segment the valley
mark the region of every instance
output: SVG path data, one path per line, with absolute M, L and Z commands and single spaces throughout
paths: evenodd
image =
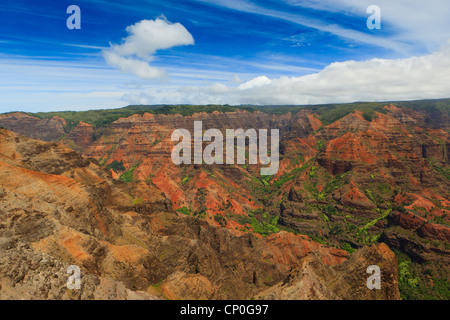
M 23 292 L 45 298 L 86 299 L 107 297 L 157 299 L 448 299 L 450 295 L 450 237 L 449 100 L 306 106 L 134 106 L 111 110 L 28 114 L 17 112 L 0 115 L 0 190 L 0 234 L 2 286 L 0 296 L 12 299 Z M 261 165 L 249 163 L 247 147 L 245 164 L 173 164 L 170 154 L 177 143 L 170 138 L 175 129 L 185 128 L 194 136 L 195 121 L 203 121 L 203 130 L 216 129 L 224 133 L 229 129 L 280 130 L 279 170 L 275 176 L 261 175 Z M 85 285 L 80 292 L 69 292 L 64 286 L 64 268 L 72 263 L 81 267 Z M 368 264 L 379 265 L 382 271 L 382 289 L 370 291 L 365 286 Z M 59 275 L 46 284 L 37 279 L 44 273 Z

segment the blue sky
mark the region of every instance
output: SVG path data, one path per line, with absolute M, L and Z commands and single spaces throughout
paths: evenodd
M 388 1 L 342 0 L 280 0 L 276 1 L 238 0 L 198 0 L 80 1 L 39 1 L 23 0 L 0 3 L 0 112 L 23 111 L 79 110 L 120 107 L 130 104 L 182 103 L 277 104 L 294 104 L 450 97 L 449 81 L 448 42 L 450 38 L 449 2 L 444 0 L 417 1 L 409 0 Z M 369 15 L 365 9 L 372 4 L 378 4 L 381 10 L 382 26 L 381 30 L 369 30 L 365 24 Z M 81 30 L 70 30 L 66 27 L 67 7 L 74 4 L 81 8 Z M 106 59 L 108 53 L 115 53 L 116 62 Z M 145 56 L 130 52 L 130 47 L 140 52 L 145 51 Z M 151 40 L 148 31 L 161 33 Z M 166 40 L 173 45 L 166 48 L 160 43 Z M 135 68 L 146 69 L 151 73 L 137 72 Z M 156 24 L 151 22 L 159 21 L 161 28 L 155 29 Z

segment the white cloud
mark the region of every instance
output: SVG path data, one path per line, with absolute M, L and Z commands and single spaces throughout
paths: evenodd
M 336 23 L 329 22 L 293 11 L 274 9 L 246 0 L 197 0 L 197 1 L 248 13 L 263 15 L 301 25 L 334 35 L 358 43 L 363 43 L 380 47 L 391 50 L 405 57 L 416 53 L 436 51 L 443 42 L 450 38 L 450 31 L 448 19 L 450 8 L 450 0 L 376 0 L 284 0 L 288 5 L 326 11 L 334 13 L 339 12 L 365 18 L 369 16 L 366 11 L 368 6 L 376 4 L 381 8 L 382 29 L 389 31 L 389 37 L 386 33 L 361 31 Z M 364 18 L 360 21 L 365 25 Z
M 265 76 L 260 76 L 255 78 L 240 85 L 239 88 L 240 90 L 244 90 L 248 89 L 261 87 L 264 86 L 271 84 L 272 81 L 268 78 Z
M 148 96 L 145 94 L 141 92 L 142 93 L 128 93 L 124 95 L 123 94 L 122 100 L 127 102 L 127 104 L 132 105 L 139 105 L 148 104 Z
M 129 36 L 124 39 L 122 45 L 111 44 L 109 48 L 102 51 L 105 61 L 110 65 L 121 70 L 122 72 L 134 74 L 141 78 L 146 79 L 164 77 L 166 74 L 164 70 L 148 65 L 154 58 L 156 51 L 184 45 L 190 45 L 194 44 L 193 36 L 188 32 L 184 26 L 179 23 L 171 23 L 163 18 L 158 18 L 154 20 L 143 20 L 125 28 Z
M 395 51 L 404 55 L 414 49 L 412 45 L 405 43 L 386 37 L 378 37 L 378 36 L 345 27 L 335 23 L 328 23 L 316 18 L 312 18 L 309 16 L 290 12 L 271 9 L 250 2 L 246 0 L 196 0 L 198 1 L 212 4 L 243 12 L 262 15 L 286 21 L 318 30 L 332 34 L 345 39 L 348 39 L 355 42 L 378 46 Z M 396 12 L 402 15 L 402 12 Z
M 165 71 L 161 69 L 152 67 L 145 61 L 137 59 L 131 58 L 126 58 L 120 55 L 113 51 L 104 51 L 103 54 L 105 60 L 107 64 L 116 68 L 120 69 L 121 72 L 126 73 L 132 73 L 139 77 L 143 79 L 158 78 L 165 77 L 166 75 Z
M 97 60 L 88 63 L 46 62 L 29 59 L 4 59 L 0 61 L 0 93 L 2 97 L 0 112 L 26 109 L 26 111 L 79 110 L 119 107 L 129 104 L 186 104 L 309 104 L 366 101 L 406 100 L 436 98 L 450 98 L 450 48 L 446 47 L 432 54 L 404 59 L 376 59 L 365 61 L 349 61 L 330 64 L 321 71 L 309 75 L 292 77 L 255 76 L 250 74 L 240 74 L 245 82 L 240 84 L 228 82 L 234 73 L 225 73 L 209 82 L 202 81 L 206 74 L 201 74 L 198 79 L 188 78 L 163 84 L 151 84 L 137 80 L 133 74 L 118 76 L 114 70 L 101 67 Z M 177 71 L 188 75 L 196 70 L 187 69 Z M 124 81 L 131 85 L 123 85 Z
M 450 47 L 446 47 L 435 53 L 423 56 L 401 59 L 374 59 L 366 61 L 349 61 L 331 64 L 318 73 L 297 77 L 282 77 L 273 79 L 263 76 L 259 76 L 236 87 L 219 84 L 204 87 L 194 86 L 164 90 L 146 89 L 140 97 L 146 103 L 187 103 L 206 104 L 210 103 L 237 104 L 311 104 L 365 101 L 385 101 L 406 100 L 450 97 Z
M 182 103 L 205 104 L 211 103 L 246 104 L 309 104 L 361 101 L 404 100 L 432 98 L 450 98 L 450 47 L 438 49 L 450 36 L 448 25 L 448 12 L 450 12 L 450 2 L 446 0 L 431 0 L 427 2 L 420 0 L 378 0 L 382 16 L 382 27 L 388 31 L 389 35 L 350 29 L 342 25 L 331 25 L 323 21 L 288 11 L 273 10 L 246 0 L 197 0 L 240 11 L 268 16 L 317 29 L 319 33 L 327 32 L 357 42 L 370 44 L 400 52 L 403 59 L 374 59 L 366 61 L 349 61 L 331 64 L 320 71 L 308 70 L 309 75 L 299 72 L 299 76 L 275 78 L 266 73 L 252 78 L 243 76 L 244 82 L 238 76 L 218 84 L 193 85 L 167 88 L 148 88 L 123 97 L 123 101 L 128 101 L 127 97 L 133 97 L 144 103 Z M 374 4 L 372 0 L 284 0 L 288 4 L 363 17 L 368 17 L 366 10 L 368 6 Z M 129 48 L 138 46 L 134 38 L 129 41 L 130 45 L 122 47 L 121 54 L 127 53 Z M 148 51 L 152 52 L 150 45 L 146 50 L 139 51 L 140 57 L 146 59 Z M 435 52 L 424 56 L 424 52 Z
M 231 80 L 229 81 L 232 83 L 241 83 L 242 81 L 238 74 L 234 74 Z
M 287 4 L 301 7 L 332 12 L 350 13 L 359 16 L 368 17 L 366 10 L 368 6 L 375 4 L 379 6 L 381 10 L 382 28 L 388 28 L 396 33 L 390 40 L 394 42 L 414 44 L 417 49 L 417 45 L 423 49 L 434 51 L 438 49 L 441 44 L 450 39 L 449 17 L 450 9 L 450 1 L 446 0 L 430 0 L 426 1 L 420 0 L 379 0 L 375 1 L 371 0 L 305 0 L 284 0 Z

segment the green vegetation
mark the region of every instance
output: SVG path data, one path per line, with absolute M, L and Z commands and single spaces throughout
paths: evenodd
M 337 211 L 333 205 L 329 204 L 325 206 L 324 205 L 324 210 L 328 215 L 332 215 L 337 213 Z
M 270 187 L 269 180 L 270 182 L 273 178 L 273 176 L 269 175 L 265 175 L 267 176 L 261 176 L 260 181 L 261 179 L 262 184 L 267 187 Z
M 405 206 L 396 205 L 391 208 L 395 211 L 397 211 L 401 213 L 405 213 L 408 211 L 403 207 Z
M 175 211 L 182 213 L 186 215 L 191 215 L 192 210 L 184 206 L 184 207 L 178 209 Z
M 309 171 L 309 175 L 312 179 L 314 177 L 316 172 L 317 168 L 314 164 Z
M 386 114 L 388 112 L 383 107 L 387 104 L 383 103 L 355 103 L 353 104 L 344 104 L 317 106 L 313 106 L 312 109 L 317 112 L 320 116 L 321 121 L 326 125 L 330 124 L 351 113 L 356 110 L 363 111 L 363 116 L 366 120 L 371 121 L 375 112 Z
M 65 129 L 66 132 L 70 132 L 74 128 L 82 121 L 92 125 L 96 128 L 104 127 L 121 118 L 125 118 L 137 114 L 142 114 L 146 113 L 157 114 L 180 114 L 184 116 L 190 116 L 195 113 L 205 112 L 206 113 L 211 113 L 215 111 L 222 112 L 231 112 L 240 110 L 244 110 L 249 112 L 260 111 L 270 114 L 284 114 L 290 112 L 294 114 L 305 109 L 310 110 L 318 115 L 324 125 L 332 123 L 351 113 L 356 110 L 362 111 L 364 119 L 368 121 L 373 121 L 376 112 L 386 114 L 387 110 L 382 107 L 391 102 L 356 102 L 358 103 L 336 104 L 312 105 L 297 106 L 295 105 L 281 105 L 261 106 L 243 105 L 239 106 L 221 105 L 131 105 L 126 107 L 114 109 L 79 111 L 65 111 L 49 112 L 27 113 L 28 115 L 37 117 L 41 119 L 49 119 L 55 116 L 58 116 L 65 119 L 67 123 Z M 450 105 L 450 99 L 409 101 L 392 102 L 397 106 L 410 108 L 416 110 L 422 110 L 426 108 L 427 112 L 431 115 L 430 119 L 438 119 L 449 113 Z M 155 142 L 155 144 L 159 142 L 158 138 Z M 432 120 L 430 125 L 433 125 Z
M 341 247 L 344 250 L 350 253 L 352 253 L 356 251 L 357 250 L 352 247 L 351 246 L 349 243 L 345 242 L 344 242 Z
M 123 161 L 122 159 L 119 163 L 117 160 L 114 160 L 113 162 L 108 165 L 107 164 L 107 168 L 111 169 L 116 172 L 116 173 L 125 171 L 126 170 L 123 163 Z
M 399 282 L 403 284 L 404 287 L 415 289 L 418 285 L 420 280 L 419 278 L 414 276 L 412 271 L 411 268 L 411 261 L 409 260 L 404 260 L 398 264 L 398 272 Z
M 304 184 L 305 189 L 319 202 L 324 200 L 326 196 L 326 195 L 323 191 L 321 192 L 318 191 L 315 183 L 309 181 Z M 316 206 L 319 210 L 324 211 L 322 205 L 318 205 Z
M 157 138 L 157 140 L 156 138 L 152 144 L 152 146 L 154 146 L 161 142 L 163 140 L 161 138 Z
M 388 194 L 391 190 L 391 186 L 387 183 L 379 183 L 377 186 L 378 191 L 382 194 Z
M 66 111 L 50 112 L 28 113 L 26 114 L 43 119 L 47 119 L 57 116 L 65 119 L 67 123 L 65 130 L 68 132 L 74 128 L 82 121 L 92 125 L 97 128 L 106 126 L 119 119 L 131 116 L 135 114 L 142 114 L 146 113 L 157 114 L 180 114 L 184 116 L 189 116 L 195 113 L 203 112 L 210 113 L 215 111 L 224 112 L 230 112 L 238 110 L 245 110 L 252 112 L 256 110 L 254 107 L 238 106 L 233 107 L 228 105 L 134 105 L 122 108 L 98 110 L 80 111 Z
M 323 191 L 326 195 L 330 194 L 339 189 L 350 182 L 348 180 L 346 177 L 347 173 L 342 173 L 344 174 L 339 174 L 334 177 L 330 182 L 326 184 Z
M 448 169 L 438 166 L 435 165 L 434 167 L 433 165 L 433 169 L 439 173 L 448 180 L 450 180 L 450 169 Z
M 112 152 L 116 150 L 118 146 L 117 144 L 114 144 L 109 151 L 108 154 L 103 155 L 98 161 L 99 161 L 100 165 L 104 166 L 109 160 L 111 156 Z M 70 144 L 69 147 L 71 147 Z M 71 142 L 70 140 L 69 142 Z
M 133 199 L 132 204 L 134 206 L 138 205 L 143 203 L 143 198 L 136 198 L 138 199 Z
M 380 216 L 364 225 L 359 231 L 358 234 L 367 234 L 367 231 L 377 223 L 382 220 L 386 218 L 392 211 L 392 209 L 388 209 L 383 211 L 379 209 L 376 210 L 380 213 L 382 214 Z
M 196 194 L 195 201 L 199 208 L 199 210 L 194 212 L 194 216 L 198 216 L 197 215 L 201 217 L 204 216 L 207 210 L 206 203 L 206 192 L 207 192 L 205 188 L 199 188 Z
M 252 228 L 253 232 L 261 235 L 265 237 L 269 236 L 271 234 L 279 232 L 278 226 L 278 222 L 279 216 L 271 216 L 266 212 L 261 209 L 256 210 L 252 211 L 246 216 L 242 215 L 232 216 L 231 218 L 237 222 L 242 225 L 248 225 Z
M 219 214 L 214 216 L 214 220 L 218 223 L 219 223 L 220 226 L 225 227 L 227 226 L 227 219 L 223 216 Z
M 333 176 L 317 164 L 317 158 L 312 158 L 305 163 L 305 157 L 300 150 L 289 151 L 291 166 L 296 168 L 276 179 L 272 176 L 259 176 L 251 165 L 245 164 L 241 173 L 245 176 L 245 188 L 252 190 L 254 198 L 246 194 L 244 197 L 267 205 L 267 209 L 254 210 L 247 215 L 233 215 L 233 206 L 229 198 L 222 203 L 221 214 L 214 215 L 213 220 L 223 227 L 229 226 L 231 219 L 243 225 L 243 231 L 253 232 L 266 237 L 281 230 L 308 235 L 314 240 L 326 245 L 339 247 L 351 253 L 361 246 L 379 242 L 381 229 L 374 227 L 377 223 L 387 218 L 391 211 L 406 212 L 407 200 L 400 205 L 384 205 L 400 192 L 407 192 L 407 176 L 395 178 L 406 183 L 393 186 L 380 181 L 388 181 L 377 171 L 365 173 L 366 183 L 352 177 L 357 171 Z M 105 127 L 118 119 L 144 113 L 159 114 L 180 114 L 186 116 L 201 112 L 210 113 L 214 111 L 225 112 L 244 110 L 251 112 L 258 110 L 270 114 L 296 113 L 307 108 L 316 114 L 324 125 L 332 123 L 357 110 L 361 111 L 365 121 L 374 121 L 378 113 L 386 114 L 385 106 L 387 102 L 373 103 L 360 102 L 349 104 L 334 104 L 310 106 L 279 106 L 179 105 L 133 106 L 111 110 L 97 110 L 78 112 L 58 112 L 29 114 L 43 119 L 58 116 L 67 120 L 65 131 L 70 131 L 81 121 L 91 124 L 96 128 L 94 136 L 98 137 L 109 129 Z M 447 271 L 435 267 L 434 261 L 431 266 L 412 260 L 404 253 L 396 252 L 399 262 L 399 282 L 402 299 L 449 299 L 450 293 Z M 375 210 L 364 210 L 345 204 L 338 192 L 331 197 L 332 193 L 349 183 L 356 180 L 370 201 L 379 207 Z M 393 104 L 419 110 L 426 108 L 431 117 L 426 120 L 432 128 L 434 119 L 448 117 L 450 99 L 446 100 L 403 102 Z M 182 214 L 201 218 L 207 215 L 207 189 L 201 187 L 194 196 L 192 207 L 183 207 L 176 210 Z M 227 176 L 221 168 L 204 169 L 227 193 L 232 194 L 238 192 L 228 181 L 231 175 Z M 135 168 L 141 163 L 136 164 L 127 171 L 122 161 L 115 160 L 106 167 L 120 174 L 120 180 L 132 183 Z M 281 188 L 294 181 L 304 195 L 296 201 L 287 201 L 289 189 Z M 431 158 L 429 167 L 447 180 L 450 179 L 450 170 Z M 196 174 L 183 168 L 180 177 L 182 186 L 187 186 Z M 269 213 L 286 210 L 288 214 L 293 213 L 286 221 L 286 226 L 278 225 L 278 216 Z M 107 164 L 117 144 L 98 160 L 103 165 Z M 326 145 L 325 140 L 317 140 L 316 150 L 320 152 Z M 412 233 L 409 237 L 422 243 L 432 243 Z M 433 216 L 433 222 L 445 224 L 445 217 Z M 446 154 L 445 143 L 424 132 L 441 145 Z M 450 244 L 440 242 L 438 247 L 450 250 Z M 130 199 L 134 205 L 141 203 L 142 198 Z M 163 137 L 156 137 L 153 143 L 155 145 L 162 141 Z M 424 211 L 424 208 L 415 208 L 416 211 Z M 248 151 L 241 151 L 248 157 Z M 299 179 L 304 173 L 305 179 Z M 112 144 L 118 141 L 107 141 Z M 368 145 L 369 150 L 375 147 Z
M 134 170 L 142 163 L 140 162 L 139 162 L 133 166 L 126 172 L 122 174 L 119 178 L 121 181 L 130 183 L 134 181 L 133 180 Z
M 187 176 L 183 178 L 181 182 L 183 186 L 187 184 L 191 178 L 192 177 Z
M 404 253 L 394 249 L 398 262 L 398 270 L 399 288 L 402 300 L 447 300 L 450 296 L 450 284 L 448 280 L 449 269 L 439 264 L 434 266 L 429 263 L 422 264 L 412 260 L 409 256 Z
M 375 204 L 378 205 L 382 203 L 383 203 L 383 199 L 381 195 L 377 192 L 375 192 L 371 189 L 365 189 L 364 192 L 367 198 Z
M 322 140 L 318 140 L 317 143 L 317 150 L 320 151 L 323 149 L 324 145 L 324 141 Z
M 303 109 L 308 109 L 319 115 L 319 118 L 325 126 L 342 118 L 356 110 L 362 111 L 364 119 L 371 122 L 374 118 L 376 112 L 386 114 L 388 111 L 383 107 L 390 103 L 392 103 L 399 107 L 405 107 L 420 111 L 425 109 L 431 115 L 430 119 L 440 119 L 450 111 L 450 99 L 438 99 L 436 100 L 400 101 L 378 102 L 361 102 L 342 104 L 305 105 L 305 106 L 286 105 L 266 106 L 258 106 L 257 109 L 267 113 L 274 114 L 295 113 Z
M 224 112 L 230 112 L 240 110 L 245 110 L 251 112 L 258 110 L 270 114 L 284 114 L 290 112 L 294 114 L 302 110 L 307 109 L 319 115 L 320 120 L 326 125 L 334 122 L 356 110 L 362 111 L 364 119 L 368 121 L 372 121 L 376 112 L 387 114 L 387 110 L 382 107 L 391 102 L 355 102 L 357 103 L 337 104 L 309 105 L 300 106 L 294 105 L 281 105 L 261 106 L 243 105 L 239 106 L 221 105 L 132 105 L 122 108 L 112 109 L 81 111 L 69 111 L 26 113 L 28 115 L 37 117 L 41 119 L 49 119 L 55 116 L 59 116 L 67 121 L 66 132 L 70 131 L 82 121 L 92 125 L 97 128 L 105 126 L 121 118 L 127 117 L 137 114 L 151 113 L 152 114 L 179 114 L 186 116 L 201 112 L 211 113 L 215 111 Z M 450 105 L 450 99 L 407 101 L 392 102 L 397 106 L 410 108 L 416 110 L 421 110 L 426 109 L 431 116 L 430 119 L 438 119 L 449 113 Z
M 264 112 L 272 114 L 282 114 L 290 112 L 295 113 L 303 109 L 308 109 L 319 115 L 320 120 L 326 125 L 332 123 L 349 114 L 355 110 L 359 110 L 366 114 L 366 117 L 371 117 L 377 112 L 386 114 L 388 112 L 383 107 L 389 103 L 383 102 L 356 102 L 358 103 L 338 104 L 308 105 L 302 106 L 289 105 L 281 106 L 280 105 L 274 106 L 259 106 L 257 108 Z
M 430 115 L 430 122 L 427 124 L 432 127 L 433 127 L 439 123 L 433 119 L 442 119 L 449 114 L 450 110 L 450 99 L 435 99 L 431 100 L 404 101 L 402 101 L 393 103 L 400 107 L 406 107 L 415 110 L 419 111 L 424 110 Z
M 443 214 L 442 216 L 436 216 L 434 217 L 434 221 L 439 224 L 443 224 L 442 225 L 446 224 L 445 221 L 446 216 L 447 218 L 447 214 Z
M 306 163 L 308 164 L 304 164 L 302 167 L 296 168 L 290 172 L 282 176 L 277 180 L 275 181 L 273 185 L 278 188 L 282 186 L 284 184 L 294 179 L 295 178 L 302 172 L 312 164 L 310 163 Z

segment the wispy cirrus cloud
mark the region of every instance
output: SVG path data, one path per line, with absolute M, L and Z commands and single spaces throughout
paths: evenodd
M 0 31 L 2 50 L 0 57 L 0 112 L 15 110 L 86 109 L 123 106 L 129 103 L 158 103 L 299 104 L 354 101 L 359 100 L 388 100 L 449 97 L 447 49 L 438 50 L 450 36 L 448 25 L 449 2 L 445 0 L 430 0 L 426 2 L 415 0 L 274 0 L 196 0 L 181 2 L 174 0 L 137 0 L 132 4 L 99 0 L 91 1 L 79 0 L 82 11 L 82 30 L 66 30 L 66 12 L 49 0 L 44 0 L 36 4 L 30 3 L 23 13 L 17 4 L 0 5 L 3 27 Z M 367 5 L 377 4 L 381 7 L 382 31 L 366 29 Z M 170 23 L 164 18 L 155 18 L 162 14 L 179 23 Z M 34 27 L 18 28 L 18 23 Z M 176 48 L 194 43 L 196 37 L 195 46 Z M 147 81 L 161 78 L 168 81 Z
M 391 50 L 403 56 L 407 56 L 420 50 L 437 50 L 444 40 L 450 39 L 450 28 L 448 28 L 448 12 L 450 12 L 450 2 L 446 0 L 431 0 L 427 2 L 420 0 L 400 0 L 396 1 L 386 0 L 380 0 L 375 3 L 380 6 L 385 29 L 381 35 L 365 30 L 363 22 L 360 28 L 354 28 L 341 24 L 339 20 L 327 21 L 320 12 L 340 13 L 345 16 L 352 15 L 356 17 L 365 18 L 369 16 L 366 11 L 369 6 L 374 4 L 372 0 L 288 0 L 282 1 L 289 7 L 280 9 L 274 9 L 257 1 L 241 0 L 197 0 L 199 2 L 247 13 L 266 16 L 315 29 L 324 32 L 358 43 L 375 46 Z M 288 8 L 302 8 L 316 10 L 316 16 L 302 14 L 299 9 L 294 13 Z
M 329 22 L 322 19 L 298 13 L 293 13 L 283 10 L 276 10 L 245 0 L 196 0 L 210 5 L 219 6 L 247 13 L 262 15 L 285 21 L 332 34 L 336 36 L 356 42 L 386 48 L 402 54 L 407 55 L 409 51 L 413 49 L 412 45 L 407 43 L 403 43 L 397 39 L 384 36 L 382 37 L 365 32 L 360 31 L 352 28 L 348 28 L 341 25 L 337 21 Z M 365 10 L 362 14 L 366 14 Z
M 438 49 L 441 44 L 450 38 L 450 31 L 448 19 L 450 8 L 450 2 L 446 0 L 430 0 L 426 2 L 419 0 L 378 0 L 374 2 L 373 0 L 338 0 L 283 0 L 286 4 L 302 8 L 306 8 L 334 13 L 353 14 L 359 16 L 367 16 L 366 12 L 366 8 L 371 5 L 375 4 L 379 6 L 381 10 L 383 24 L 389 28 L 393 32 L 391 40 L 404 43 L 413 43 L 417 46 L 422 46 L 431 51 Z

